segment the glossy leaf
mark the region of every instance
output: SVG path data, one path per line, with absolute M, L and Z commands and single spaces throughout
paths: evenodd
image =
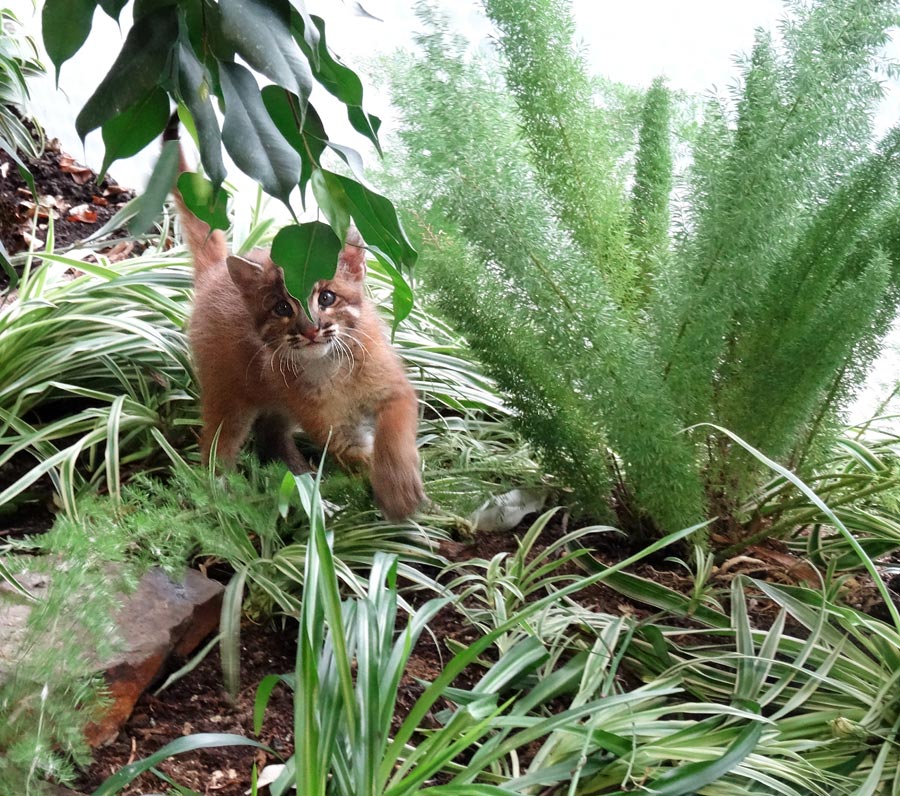
M 56 69 L 57 83 L 61 66 L 79 50 L 87 39 L 92 27 L 93 16 L 97 5 L 97 0 L 46 0 L 42 12 L 42 33 L 45 47 L 50 58 Z
M 312 222 L 300 225 L 293 225 L 282 228 L 273 241 L 271 253 L 272 260 L 284 269 L 286 288 L 306 309 L 306 301 L 314 284 L 320 280 L 333 278 L 335 272 L 342 244 L 331 227 L 321 222 Z
M 305 190 L 314 170 L 318 165 L 320 157 L 325 148 L 325 142 L 310 130 L 317 131 L 322 125 L 317 113 L 311 105 L 307 106 L 305 118 L 301 119 L 299 98 L 282 87 L 269 85 L 262 89 L 262 99 L 270 117 L 278 130 L 299 155 L 301 160 L 301 171 L 299 181 L 302 201 L 305 195 Z
M 213 184 L 201 175 L 193 172 L 184 172 L 178 177 L 177 186 L 188 209 L 200 220 L 205 222 L 213 229 L 227 230 L 229 226 L 227 211 L 228 192 L 222 188 L 216 190 Z
M 118 22 L 122 10 L 127 3 L 127 0 L 99 0 L 99 4 L 106 14 Z
M 319 33 L 319 40 L 315 51 L 308 43 L 305 32 L 307 25 L 296 12 L 291 20 L 294 37 L 314 67 L 315 78 L 333 95 L 347 106 L 348 118 L 355 129 L 371 141 L 380 154 L 381 150 L 378 138 L 378 132 L 381 122 L 379 118 L 364 111 L 362 107 L 363 97 L 363 88 L 362 83 L 356 73 L 337 59 L 328 49 L 324 28 L 324 21 L 318 16 L 309 17 Z
M 396 332 L 397 327 L 410 313 L 414 304 L 414 300 L 412 288 L 394 264 L 375 246 L 368 246 L 369 250 L 374 254 L 391 279 L 393 287 L 392 302 L 392 312 L 393 316 L 392 333 Z
M 135 155 L 162 134 L 169 116 L 170 106 L 168 95 L 160 88 L 156 87 L 143 99 L 102 126 L 102 136 L 105 147 L 105 153 L 98 180 L 100 181 L 113 161 Z
M 308 63 L 298 47 L 291 33 L 291 9 L 287 0 L 220 0 L 221 23 L 224 36 L 249 65 L 272 80 L 276 84 L 287 88 L 299 97 L 303 111 L 312 88 L 312 76 Z
M 350 168 L 359 183 L 365 183 L 362 157 L 356 150 L 329 140 L 320 116 L 312 105 L 308 105 L 305 117 L 301 120 L 299 109 L 299 102 L 296 96 L 277 86 L 267 86 L 262 89 L 263 102 L 277 128 L 301 157 L 302 164 L 301 175 L 299 183 L 302 197 L 315 169 L 319 167 L 321 155 L 327 147 L 337 154 Z
M 211 82 L 209 73 L 201 63 L 188 43 L 181 39 L 176 49 L 177 65 L 177 87 L 180 98 L 189 111 L 195 126 L 202 165 L 216 190 L 225 179 L 226 171 L 221 151 L 222 139 L 218 121 L 211 99 Z
M 152 224 L 158 216 L 165 200 L 173 185 L 177 174 L 179 162 L 179 150 L 177 141 L 168 141 L 163 147 L 162 152 L 150 178 L 144 192 L 138 199 L 138 205 L 137 212 L 129 224 L 129 232 L 135 236 L 143 234 Z
M 319 30 L 313 23 L 312 18 L 306 8 L 304 0 L 293 0 L 291 13 L 292 17 L 292 30 L 302 30 L 303 38 L 308 50 L 304 50 L 314 68 L 318 69 L 318 49 L 320 38 Z M 296 18 L 299 17 L 299 24 Z
M 83 107 L 76 120 L 76 129 L 82 141 L 90 131 L 105 124 L 145 97 L 162 81 L 167 73 L 171 52 L 178 34 L 178 25 L 176 8 L 168 6 L 138 19 L 130 31 L 115 62 L 96 90 Z
M 319 208 L 341 240 L 345 239 L 350 225 L 351 207 L 345 192 L 336 175 L 326 170 L 319 168 L 314 171 L 311 178 L 312 190 Z
M 223 35 L 220 6 L 216 3 L 210 3 L 205 0 L 179 0 L 179 10 L 184 21 L 181 29 L 183 37 L 186 33 L 186 37 L 194 53 L 209 72 L 214 87 L 212 93 L 220 97 L 218 74 L 220 63 L 236 61 L 234 45 Z
M 415 263 L 417 256 L 401 225 L 395 209 L 388 199 L 354 180 L 345 176 L 332 174 L 329 178 L 329 186 L 335 181 L 340 185 L 344 199 L 359 230 L 368 244 L 379 248 L 398 266 L 402 265 L 411 268 Z M 336 189 L 331 188 L 333 195 Z
M 220 77 L 226 106 L 222 134 L 222 139 L 228 152 L 241 170 L 260 183 L 266 192 L 288 204 L 290 193 L 299 181 L 301 164 L 300 157 L 280 133 L 266 112 L 256 81 L 250 72 L 239 64 L 223 63 L 220 70 Z

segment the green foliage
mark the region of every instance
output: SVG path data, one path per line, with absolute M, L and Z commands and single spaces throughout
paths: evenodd
M 30 607 L 24 634 L 19 638 L 6 637 L 5 657 L 0 668 L 0 711 L 5 719 L 0 725 L 0 791 L 7 793 L 42 793 L 43 780 L 70 781 L 75 775 L 73 763 L 87 763 L 90 753 L 83 735 L 85 727 L 104 705 L 104 682 L 95 676 L 97 661 L 107 659 L 117 651 L 118 637 L 114 616 L 123 595 L 133 588 L 139 568 L 128 564 L 128 539 L 104 524 L 82 524 L 63 518 L 49 532 L 17 544 L 33 554 L 4 557 L 5 561 L 23 581 L 27 573 L 31 581 L 46 584 L 39 597 L 21 601 L 4 590 L 0 595 L 4 609 L 14 612 Z
M 23 34 L 21 23 L 10 9 L 3 7 L 0 11 L 0 106 L 0 147 L 18 162 L 19 153 L 33 157 L 39 154 L 42 141 L 40 127 L 36 128 L 37 142 L 15 111 L 20 113 L 25 109 L 29 96 L 27 80 L 44 72 L 44 68 L 39 59 L 33 39 Z
M 21 25 L 11 10 L 3 7 L 0 11 L 0 147 L 13 161 L 34 195 L 35 190 L 32 176 L 21 156 L 37 156 L 42 148 L 43 134 L 39 125 L 34 124 L 34 135 L 23 122 L 20 116 L 26 109 L 29 96 L 27 78 L 43 73 L 44 67 L 40 62 L 32 39 L 22 33 Z M 11 286 L 15 287 L 18 278 L 5 247 L 0 240 L 0 268 L 6 275 Z
M 180 426 L 196 422 L 186 342 L 180 329 L 186 315 L 190 275 L 186 268 L 173 268 L 170 262 L 149 256 L 117 266 L 116 270 L 46 252 L 41 269 L 26 267 L 17 300 L 0 311 L 0 466 L 17 456 L 37 459 L 38 464 L 0 493 L 0 505 L 16 499 L 45 474 L 50 477 L 66 512 L 76 513 L 75 494 L 84 484 L 104 482 L 112 496 L 120 494 L 120 470 L 135 461 L 147 462 L 166 436 L 178 440 Z M 72 280 L 64 273 L 70 267 L 86 272 Z
M 631 139 L 621 133 L 622 92 L 591 81 L 575 45 L 568 3 L 542 0 L 525 12 L 514 0 L 487 0 L 484 7 L 501 32 L 502 85 L 493 60 L 470 57 L 436 12 L 419 5 L 428 32 L 420 38 L 421 55 L 399 55 L 388 69 L 394 98 L 402 113 L 404 154 L 388 179 L 410 208 L 423 258 L 421 290 L 459 326 L 508 397 L 520 429 L 583 507 L 600 518 L 611 505 L 621 527 L 643 534 L 679 527 L 706 515 L 719 515 L 732 533 L 745 518 L 737 509 L 767 478 L 759 462 L 723 435 L 684 430 L 704 421 L 731 429 L 755 447 L 810 474 L 820 461 L 898 306 L 898 132 L 873 147 L 872 118 L 879 95 L 880 52 L 897 17 L 895 3 L 878 0 L 828 0 L 792 6 L 780 47 L 760 31 L 732 101 L 709 99 L 697 130 L 688 119 L 693 109 L 657 80 L 647 92 Z M 680 185 L 675 224 L 670 209 L 674 185 Z M 686 132 L 675 156 L 673 129 Z
M 897 460 L 897 435 L 889 429 L 861 427 L 847 430 L 837 441 L 827 456 L 823 455 L 819 464 L 806 482 L 852 534 L 853 539 L 870 559 L 875 559 L 900 545 L 900 526 L 897 519 L 900 508 L 900 464 Z M 825 511 L 805 494 L 799 493 L 786 475 L 778 474 L 765 483 L 753 500 L 752 524 L 763 529 L 748 537 L 747 542 L 754 543 L 767 535 L 784 536 L 790 534 L 789 543 L 794 550 L 801 552 L 814 564 L 830 572 L 859 567 L 860 560 L 847 535 L 839 533 Z
M 647 92 L 642 112 L 639 140 L 634 167 L 634 182 L 629 223 L 629 241 L 634 248 L 638 271 L 636 276 L 637 288 L 645 302 L 652 290 L 651 279 L 664 268 L 670 245 L 669 231 L 671 226 L 669 200 L 673 185 L 673 165 L 670 139 L 671 99 L 662 79 L 657 78 Z
M 553 203 L 561 225 L 570 233 L 592 266 L 601 274 L 610 294 L 620 303 L 629 304 L 635 275 L 624 270 L 627 208 L 620 189 L 620 174 L 615 151 L 608 142 L 612 122 L 594 107 L 591 84 L 583 58 L 573 44 L 574 23 L 565 0 L 550 0 L 532 5 L 526 14 L 517 0 L 485 0 L 485 10 L 500 30 L 507 84 L 516 102 L 525 135 L 544 191 Z
M 653 634 L 636 636 L 624 663 L 645 678 L 674 676 L 689 698 L 717 704 L 719 713 L 725 704 L 741 705 L 750 700 L 765 707 L 766 724 L 751 759 L 702 792 L 725 795 L 755 782 L 757 791 L 791 794 L 877 794 L 897 787 L 897 751 L 892 739 L 897 727 L 897 710 L 891 687 L 898 675 L 897 630 L 861 612 L 835 603 L 819 592 L 806 588 L 781 586 L 739 577 L 732 582 L 730 617 L 722 616 L 726 623 L 693 630 L 659 626 Z M 699 755 L 706 756 L 706 730 L 701 722 L 680 735 L 683 745 L 695 744 Z M 761 600 L 771 609 L 772 625 L 761 631 L 749 619 L 751 609 L 757 611 Z
M 296 221 L 291 195 L 299 185 L 303 205 L 307 184 L 312 181 L 316 200 L 341 242 L 352 216 L 367 242 L 393 270 L 400 298 L 394 302 L 396 324 L 409 312 L 413 295 L 400 270 L 411 268 L 417 258 L 389 200 L 362 184 L 362 176 L 346 177 L 323 170 L 320 159 L 326 148 L 335 151 L 359 172 L 360 156 L 350 148 L 331 142 L 309 98 L 315 80 L 346 106 L 351 125 L 380 151 L 378 135 L 381 120 L 363 110 L 363 86 L 358 76 L 331 53 L 327 45 L 323 19 L 308 14 L 303 3 L 284 0 L 219 0 L 211 4 L 191 0 L 175 3 L 133 3 L 133 24 L 112 67 L 76 117 L 76 128 L 81 138 L 101 127 L 106 151 L 102 171 L 118 158 L 133 155 L 161 136 L 167 124 L 170 99 L 177 103 L 179 115 L 195 136 L 210 183 L 207 206 L 224 205 L 224 148 L 238 167 L 286 206 Z M 46 0 L 43 10 L 43 40 L 57 73 L 87 40 L 98 5 L 116 21 L 129 0 Z M 138 198 L 133 226 L 142 233 L 158 215 L 165 197 L 159 186 L 172 187 L 177 160 L 164 153 L 144 195 Z M 294 270 L 299 258 L 276 259 L 293 277 L 287 281 L 297 297 L 305 299 L 320 272 L 333 273 L 337 260 L 328 258 L 333 247 L 311 246 L 299 260 L 312 260 L 314 268 Z M 274 84 L 259 89 L 259 74 Z M 214 99 L 222 112 L 221 127 L 213 105 Z M 287 228 L 301 235 L 299 225 Z
M 658 735 L 676 734 L 685 724 L 680 720 L 662 721 L 664 698 L 678 693 L 669 682 L 657 681 L 626 694 L 609 692 L 623 654 L 616 649 L 630 639 L 626 620 L 612 618 L 590 656 L 583 650 L 571 656 L 565 646 L 547 647 L 533 635 L 533 628 L 543 624 L 545 614 L 582 587 L 608 578 L 619 566 L 575 582 L 557 571 L 579 554 L 553 560 L 561 542 L 539 562 L 529 563 L 526 548 L 515 565 L 531 597 L 452 657 L 420 695 L 399 725 L 395 726 L 396 698 L 408 658 L 427 622 L 449 604 L 447 599 L 431 600 L 411 613 L 404 628 L 398 628 L 398 566 L 395 557 L 379 553 L 372 562 L 368 584 L 348 584 L 333 548 L 341 534 L 326 532 L 319 478 L 290 475 L 285 482 L 303 505 L 311 529 L 300 605 L 297 661 L 293 675 L 272 675 L 260 684 L 254 712 L 256 731 L 261 728 L 269 696 L 279 681 L 294 689 L 295 750 L 270 790 L 279 796 L 293 787 L 306 794 L 407 796 L 413 794 L 522 794 L 537 785 L 560 787 L 613 767 L 624 784 L 634 742 L 652 725 Z M 679 770 L 669 766 L 658 782 L 670 781 L 669 794 L 680 784 L 710 782 L 743 760 L 759 738 L 756 721 L 742 728 L 733 717 L 754 718 L 750 711 L 734 711 L 722 724 L 736 725 L 734 734 L 721 733 L 715 744 L 726 752 L 708 763 Z M 111 796 L 164 756 L 217 743 L 214 735 L 182 739 L 113 775 L 97 792 Z M 697 531 L 693 527 L 658 542 L 626 562 L 631 563 Z M 488 647 L 514 636 L 506 654 L 494 662 L 481 659 Z M 527 748 L 533 754 L 536 740 L 541 744 L 526 772 L 518 764 L 519 754 Z M 468 689 L 451 686 L 467 668 L 473 680 Z M 553 512 L 541 518 L 529 534 L 528 548 Z M 339 582 L 351 585 L 352 595 L 341 601 Z M 710 708 L 707 704 L 684 707 L 689 714 Z M 220 736 L 221 743 L 236 743 L 235 737 Z M 430 784 L 443 773 L 445 785 Z M 545 591 L 559 585 L 557 594 Z

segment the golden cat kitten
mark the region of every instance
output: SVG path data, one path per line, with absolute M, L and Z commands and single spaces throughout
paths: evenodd
M 310 469 L 292 439 L 298 425 L 320 446 L 324 446 L 331 432 L 329 450 L 343 466 L 367 470 L 377 503 L 389 519 L 401 521 L 413 513 L 424 498 L 416 441 L 418 401 L 364 286 L 366 267 L 364 243 L 352 230 L 340 254 L 334 279 L 318 281 L 307 300 L 312 321 L 285 288 L 283 270 L 274 264 L 265 250 L 255 250 L 245 257 L 228 255 L 224 234 L 192 215 L 176 192 L 183 233 L 194 258 L 195 299 L 189 334 L 201 395 L 203 427 L 199 446 L 205 463 L 218 431 L 217 459 L 230 466 L 253 428 L 261 457 L 282 459 L 295 473 Z

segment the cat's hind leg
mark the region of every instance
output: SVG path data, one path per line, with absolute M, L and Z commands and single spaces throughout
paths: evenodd
M 263 413 L 256 420 L 253 427 L 253 431 L 257 455 L 261 462 L 281 461 L 295 474 L 312 472 L 312 468 L 298 449 L 294 440 L 293 431 L 296 424 L 289 417 L 276 413 Z

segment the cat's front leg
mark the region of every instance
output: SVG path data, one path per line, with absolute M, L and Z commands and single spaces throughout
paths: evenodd
M 396 521 L 407 519 L 419 506 L 425 497 L 421 476 L 418 451 L 416 443 L 418 419 L 418 404 L 415 393 L 409 385 L 405 385 L 380 403 L 376 408 L 375 431 L 370 479 L 376 500 L 388 519 Z
M 339 426 L 333 429 L 329 449 L 333 454 L 339 465 L 344 469 L 351 472 L 368 474 L 372 468 L 373 452 L 373 431 L 370 423 L 364 421 L 357 425 L 351 426 Z
M 227 468 L 233 467 L 241 448 L 247 439 L 257 411 L 240 403 L 205 398 L 202 402 L 202 417 L 203 425 L 200 437 L 201 462 L 205 467 L 209 464 L 212 448 L 215 443 L 217 463 Z

